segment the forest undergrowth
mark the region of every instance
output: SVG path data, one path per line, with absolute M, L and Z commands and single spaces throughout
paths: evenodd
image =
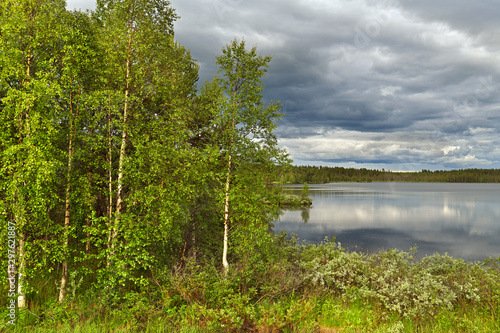
M 117 295 L 90 287 L 92 282 L 73 276 L 67 300 L 62 304 L 47 301 L 57 288 L 57 273 L 47 281 L 38 281 L 39 287 L 27 309 L 20 311 L 18 322 L 14 328 L 3 322 L 2 331 L 56 332 L 309 332 L 496 332 L 500 330 L 499 316 L 500 304 L 500 258 L 492 258 L 479 262 L 467 262 L 441 253 L 417 259 L 417 250 L 404 251 L 388 250 L 373 254 L 347 251 L 332 239 L 317 245 L 300 244 L 295 238 L 287 238 L 286 234 L 275 235 L 260 233 L 251 247 L 240 247 L 233 258 L 229 272 L 225 275 L 223 269 L 212 260 L 193 256 L 173 268 L 159 266 L 141 291 L 124 288 Z

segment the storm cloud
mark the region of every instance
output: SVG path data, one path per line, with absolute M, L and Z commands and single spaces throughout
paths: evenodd
M 281 100 L 284 116 L 279 122 L 277 132 L 280 146 L 287 149 L 297 164 L 322 165 L 402 170 L 474 168 L 500 168 L 500 60 L 500 7 L 495 1 L 445 0 L 439 2 L 427 0 L 257 0 L 171 0 L 181 18 L 175 23 L 176 39 L 190 51 L 200 64 L 201 84 L 216 74 L 215 58 L 221 51 L 222 47 L 236 37 L 258 47 L 261 53 L 274 56 L 266 78 L 265 100 Z M 93 8 L 94 2 L 68 1 L 68 8 Z

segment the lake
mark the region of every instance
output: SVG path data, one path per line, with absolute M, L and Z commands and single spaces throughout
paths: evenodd
M 372 253 L 391 248 L 407 251 L 414 246 L 418 247 L 417 257 L 422 257 L 437 252 L 470 261 L 500 256 L 500 184 L 426 183 L 333 183 L 327 184 L 310 185 L 310 196 L 313 200 L 312 209 L 286 210 L 274 224 L 274 233 L 284 230 L 289 234 L 294 233 L 307 243 L 319 243 L 327 237 L 335 236 L 342 246 L 350 250 Z M 302 185 L 285 185 L 283 190 L 287 193 L 300 194 Z

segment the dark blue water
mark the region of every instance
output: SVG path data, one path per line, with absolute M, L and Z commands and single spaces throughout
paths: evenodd
M 371 253 L 391 248 L 407 251 L 412 247 L 418 246 L 417 256 L 421 257 L 437 252 L 468 260 L 481 260 L 485 258 L 500 256 L 500 184 L 460 184 L 438 183 L 331 183 L 333 184 L 310 185 L 310 196 L 313 200 L 313 207 L 307 210 L 286 210 L 275 224 L 273 230 L 277 233 L 281 230 L 297 234 L 300 240 L 304 240 L 308 243 L 318 243 L 333 236 L 347 249 Z M 300 194 L 301 185 L 292 185 L 284 187 L 286 192 Z

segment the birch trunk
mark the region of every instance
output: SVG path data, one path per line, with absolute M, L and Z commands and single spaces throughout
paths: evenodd
M 62 265 L 62 271 L 60 291 L 58 300 L 61 302 L 63 301 L 66 295 L 66 289 L 68 274 L 68 263 L 67 259 L 68 255 L 69 231 L 70 221 L 70 205 L 71 183 L 71 176 L 73 153 L 73 143 L 75 135 L 74 123 L 76 114 L 74 118 L 72 95 L 70 93 L 70 117 L 74 119 L 70 119 L 70 135 L 68 147 L 67 183 L 66 187 L 65 206 L 64 233 L 63 247 L 64 251 L 64 259 Z
M 223 252 L 223 256 L 222 260 L 225 274 L 227 275 L 228 269 L 229 271 L 229 266 L 227 260 L 228 244 L 229 222 L 229 196 L 230 186 L 231 164 L 231 154 L 229 154 L 228 166 L 228 170 L 225 187 L 225 193 L 224 216 L 224 229 Z
M 24 289 L 24 274 L 26 265 L 25 258 L 25 233 L 19 234 L 20 238 L 18 249 L 18 258 L 19 262 L 18 273 L 18 284 L 17 288 L 18 298 L 18 308 L 26 308 L 26 299 Z
M 72 145 L 72 141 L 70 138 L 69 149 L 68 165 L 67 180 L 66 194 L 65 205 L 65 211 L 64 234 L 64 259 L 62 265 L 62 271 L 60 291 L 58 300 L 61 302 L 64 300 L 66 293 L 66 288 L 68 273 L 68 263 L 67 259 L 68 251 L 69 228 L 70 222 L 70 200 L 69 198 L 71 189 L 70 188 L 70 180 L 71 164 L 73 149 Z
M 22 308 L 26 307 L 26 296 L 24 290 L 24 280 L 26 263 L 25 254 L 26 232 L 25 234 L 26 221 L 23 216 L 22 219 L 23 219 L 21 228 L 22 232 L 19 234 L 20 238 L 19 243 L 19 247 L 17 248 L 18 254 L 19 265 L 18 272 L 18 308 Z M 32 54 L 31 49 L 28 49 L 27 64 L 26 76 L 25 83 L 29 82 L 31 77 L 31 71 L 30 73 L 31 66 Z M 27 129 L 29 127 L 29 117 L 30 109 L 28 108 L 24 114 Z M 30 134 L 27 134 L 27 138 L 29 138 Z M 27 186 L 26 182 L 24 182 L 24 186 Z M 17 222 L 16 220 L 16 225 L 20 225 Z M 22 115 L 21 119 L 24 117 Z M 23 165 L 24 168 L 24 162 Z
M 108 174 L 108 193 L 109 197 L 108 206 L 108 220 L 109 226 L 107 243 L 108 249 L 108 253 L 106 259 L 106 266 L 110 266 L 110 255 L 109 250 L 111 249 L 112 227 L 111 227 L 113 222 L 112 218 L 113 204 L 112 173 L 112 147 L 111 124 L 111 107 L 110 96 L 108 96 L 108 169 L 109 167 Z
M 120 150 L 118 171 L 117 186 L 117 198 L 115 214 L 115 222 L 113 230 L 111 246 L 114 248 L 114 242 L 117 236 L 121 213 L 122 213 L 123 195 L 123 168 L 126 151 L 127 139 L 127 132 L 126 128 L 128 115 L 128 86 L 125 95 L 124 111 L 123 114 L 124 115 L 123 122 L 123 129 L 121 145 Z M 127 75 L 128 73 L 128 68 L 127 69 Z M 126 65 L 128 66 L 128 61 Z
M 222 261 L 224 269 L 224 273 L 227 275 L 229 269 L 229 265 L 227 261 L 228 244 L 229 224 L 229 198 L 231 174 L 232 168 L 231 164 L 233 143 L 234 143 L 234 130 L 235 122 L 233 116 L 231 127 L 231 139 L 228 158 L 228 164 L 226 181 L 225 188 L 224 218 L 224 229 L 223 252 L 223 256 Z
M 111 238 L 111 257 L 114 256 L 120 221 L 123 206 L 123 169 L 126 152 L 128 134 L 127 127 L 129 101 L 130 79 L 131 53 L 132 39 L 132 24 L 129 29 L 129 37 L 127 53 L 125 85 L 122 131 L 122 138 L 120 150 L 118 171 L 117 184 L 117 198 L 114 223 Z

